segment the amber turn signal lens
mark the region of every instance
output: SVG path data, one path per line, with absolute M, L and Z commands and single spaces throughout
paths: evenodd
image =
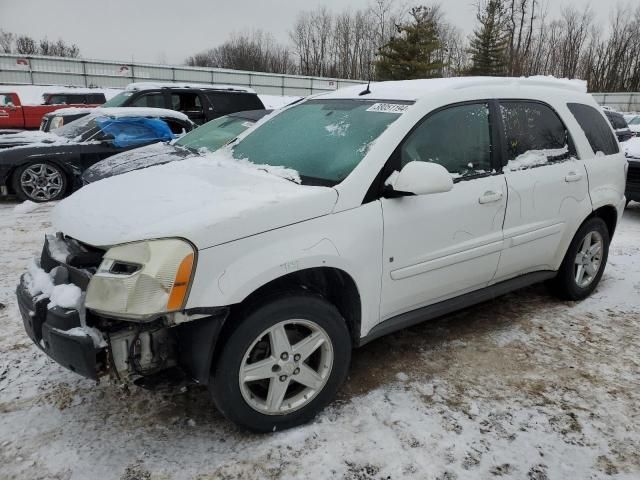
M 174 311 L 183 308 L 186 298 L 192 271 L 194 259 L 194 255 L 192 252 L 183 259 L 179 266 L 171 292 L 167 304 L 167 311 Z

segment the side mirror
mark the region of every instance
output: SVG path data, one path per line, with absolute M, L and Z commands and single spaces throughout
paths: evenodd
M 447 192 L 453 189 L 453 179 L 450 173 L 440 164 L 418 161 L 413 161 L 406 164 L 392 182 L 391 186 L 395 192 L 403 192 L 418 195 L 422 195 Z

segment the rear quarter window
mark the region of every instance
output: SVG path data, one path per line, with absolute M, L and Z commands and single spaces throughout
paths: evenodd
M 601 152 L 606 155 L 610 155 L 618 153 L 619 149 L 617 141 L 603 114 L 593 107 L 588 105 L 576 103 L 568 103 L 567 106 L 584 132 L 591 147 L 594 153 Z

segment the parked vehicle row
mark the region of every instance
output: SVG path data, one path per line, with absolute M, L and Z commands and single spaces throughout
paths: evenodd
M 619 142 L 624 142 L 635 136 L 635 133 L 631 129 L 624 117 L 621 113 L 608 110 L 604 110 L 604 113 L 614 129 Z
M 23 102 L 17 92 L 6 89 L 0 85 L 0 129 L 36 129 L 40 127 L 42 117 L 47 113 L 70 106 L 98 106 L 106 102 L 105 93 L 91 89 L 67 89 L 56 93 L 56 87 L 51 87 L 51 92 L 42 94 L 39 99 L 37 104 L 30 104 Z
M 80 175 L 90 166 L 112 155 L 145 145 L 172 140 L 196 127 L 184 114 L 172 110 L 133 108 L 100 108 L 80 119 L 52 132 L 28 132 L 4 135 L 0 139 L 0 195 L 15 194 L 19 199 L 43 202 L 60 199 L 81 186 Z
M 460 78 L 383 83 L 351 87 L 311 98 L 277 112 L 211 154 L 170 162 L 185 148 L 194 152 L 217 136 L 207 125 L 184 137 L 185 144 L 150 152 L 151 163 L 171 162 L 90 182 L 54 208 L 53 221 L 58 234 L 46 237 L 41 258 L 22 278 L 16 292 L 25 330 L 37 346 L 58 363 L 93 380 L 108 376 L 149 386 L 170 375 L 207 385 L 217 408 L 232 421 L 255 431 L 269 432 L 307 422 L 333 398 L 348 374 L 351 349 L 396 330 L 544 280 L 561 299 L 582 300 L 597 288 L 606 264 L 609 245 L 625 206 L 625 177 L 628 164 L 604 113 L 580 85 L 545 79 Z

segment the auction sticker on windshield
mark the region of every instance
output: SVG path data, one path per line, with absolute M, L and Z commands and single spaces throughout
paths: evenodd
M 402 114 L 408 109 L 410 105 L 404 104 L 382 103 L 376 103 L 368 107 L 366 111 L 378 112 L 387 113 L 393 113 Z

